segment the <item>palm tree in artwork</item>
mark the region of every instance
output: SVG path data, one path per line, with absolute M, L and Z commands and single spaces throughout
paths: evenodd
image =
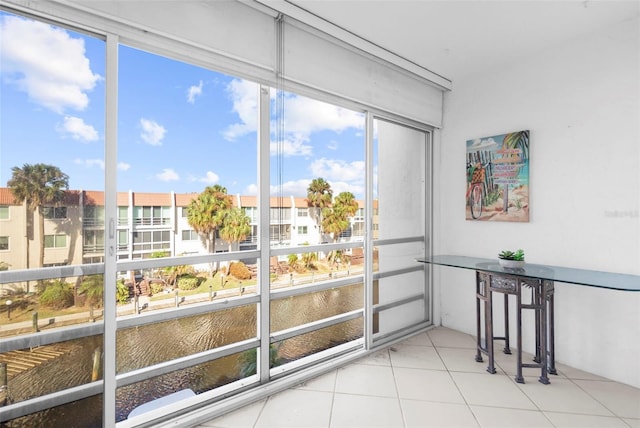
M 250 219 L 241 208 L 233 208 L 227 211 L 223 224 L 220 230 L 220 237 L 229 243 L 229 251 L 232 251 L 232 243 L 238 243 L 246 239 L 250 235 L 251 231 Z
M 322 210 L 331 204 L 333 192 L 329 183 L 322 178 L 314 178 L 307 189 L 307 200 L 308 206 L 316 208 L 316 212 L 320 214 L 316 217 L 319 217 L 318 222 L 321 228 L 323 223 L 322 218 Z M 320 234 L 322 237 L 322 229 Z
M 215 253 L 216 232 L 223 226 L 225 217 L 232 206 L 232 200 L 225 187 L 218 185 L 206 187 L 204 191 L 191 201 L 187 207 L 187 220 L 189 224 L 194 230 L 205 238 L 208 253 Z
M 514 156 L 517 149 L 519 158 L 518 163 L 522 165 L 528 160 L 529 152 L 529 130 L 507 133 L 503 139 L 502 148 L 505 152 L 509 153 L 514 152 L 508 156 Z M 509 184 L 505 182 L 503 191 L 504 195 L 503 204 L 503 212 L 506 213 L 508 209 L 508 192 Z
M 37 211 L 39 223 L 39 267 L 42 267 L 44 263 L 44 212 L 43 207 L 46 205 L 54 205 L 62 202 L 69 187 L 68 183 L 69 177 L 61 171 L 58 167 L 41 163 L 36 164 L 24 164 L 22 168 L 18 167 L 12 167 L 12 177 L 8 180 L 7 184 L 16 200 L 21 203 L 26 202 L 29 219 L 33 213 Z M 29 241 L 27 238 L 27 268 L 29 268 Z

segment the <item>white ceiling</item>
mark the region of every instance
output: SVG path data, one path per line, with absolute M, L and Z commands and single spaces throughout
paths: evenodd
M 287 0 L 305 10 L 377 45 L 455 82 L 466 75 L 502 65 L 528 54 L 620 22 L 634 18 L 640 14 L 640 0 L 617 1 L 602 0 L 592 1 L 559 0 L 551 1 L 540 1 L 505 0 L 501 1 L 464 0 Z

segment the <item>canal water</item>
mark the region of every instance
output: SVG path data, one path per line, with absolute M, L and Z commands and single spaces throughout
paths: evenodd
M 255 337 L 257 329 L 257 309 L 255 304 L 232 309 L 118 331 L 117 336 L 117 373 L 123 373 Z M 116 421 L 122 421 L 137 406 L 188 387 L 198 394 L 240 379 L 255 362 L 255 352 L 248 351 L 152 378 L 116 390 Z M 95 336 L 64 343 L 67 351 L 63 356 L 17 375 L 9 381 L 9 396 L 14 403 L 90 382 L 94 351 L 102 347 L 102 336 Z M 363 307 L 363 284 L 349 286 L 273 301 L 271 309 L 271 331 L 277 331 L 358 309 Z M 13 428 L 17 427 L 80 428 L 102 427 L 102 396 L 95 396 L 7 422 L 2 427 Z M 295 337 L 275 345 L 275 365 L 282 364 L 360 337 L 363 333 L 363 319 L 360 318 Z

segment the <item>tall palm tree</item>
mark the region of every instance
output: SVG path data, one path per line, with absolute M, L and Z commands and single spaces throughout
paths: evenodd
M 232 201 L 225 187 L 218 185 L 206 187 L 204 191 L 199 194 L 197 198 L 191 201 L 187 208 L 187 220 L 189 224 L 194 230 L 205 238 L 208 252 L 213 254 L 215 250 L 216 231 L 223 226 L 225 216 L 232 206 Z
M 224 222 L 220 230 L 220 237 L 229 243 L 229 251 L 232 251 L 232 244 L 236 242 L 238 243 L 248 237 L 251 231 L 250 219 L 241 208 L 233 208 L 228 210 L 224 220 Z
M 316 208 L 316 213 L 320 213 L 316 216 L 318 224 L 321 228 L 323 223 L 322 218 L 322 210 L 325 208 L 330 206 L 332 199 L 333 192 L 329 183 L 322 178 L 314 178 L 307 189 L 307 200 L 308 206 Z M 322 236 L 322 229 L 320 230 L 320 236 Z
M 337 242 L 340 234 L 349 227 L 349 218 L 354 216 L 358 209 L 358 205 L 354 195 L 350 192 L 342 192 L 336 196 L 331 207 L 323 209 L 323 217 L 322 226 L 325 231 L 333 234 L 334 241 Z
M 37 211 L 39 222 L 39 267 L 42 267 L 44 263 L 44 215 L 43 206 L 49 204 L 53 205 L 59 203 L 64 199 L 65 193 L 69 186 L 68 183 L 69 177 L 61 171 L 58 167 L 40 163 L 38 164 L 24 164 L 22 168 L 18 167 L 12 167 L 12 177 L 7 183 L 13 194 L 15 199 L 19 202 L 26 202 L 28 213 L 31 214 Z M 29 266 L 29 241 L 27 238 L 27 269 Z

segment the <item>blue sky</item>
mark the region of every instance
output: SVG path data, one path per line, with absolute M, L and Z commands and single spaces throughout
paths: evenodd
M 257 179 L 256 157 L 257 87 L 254 83 L 121 45 L 119 55 L 118 149 L 118 190 L 144 192 L 200 192 L 206 185 L 221 184 L 232 194 L 255 194 Z M 46 163 L 55 165 L 70 176 L 70 187 L 74 189 L 104 190 L 105 45 L 103 41 L 47 24 L 0 12 L 0 185 L 5 186 L 13 167 L 29 163 Z M 274 132 L 271 137 L 272 155 L 278 145 L 283 152 L 282 191 L 285 195 L 305 196 L 311 178 L 322 177 L 331 184 L 334 192 L 349 191 L 362 199 L 364 190 L 364 116 L 360 113 L 288 93 L 285 98 L 285 133 L 281 144 L 276 144 Z M 272 156 L 272 176 L 277 177 L 274 170 L 276 156 Z

